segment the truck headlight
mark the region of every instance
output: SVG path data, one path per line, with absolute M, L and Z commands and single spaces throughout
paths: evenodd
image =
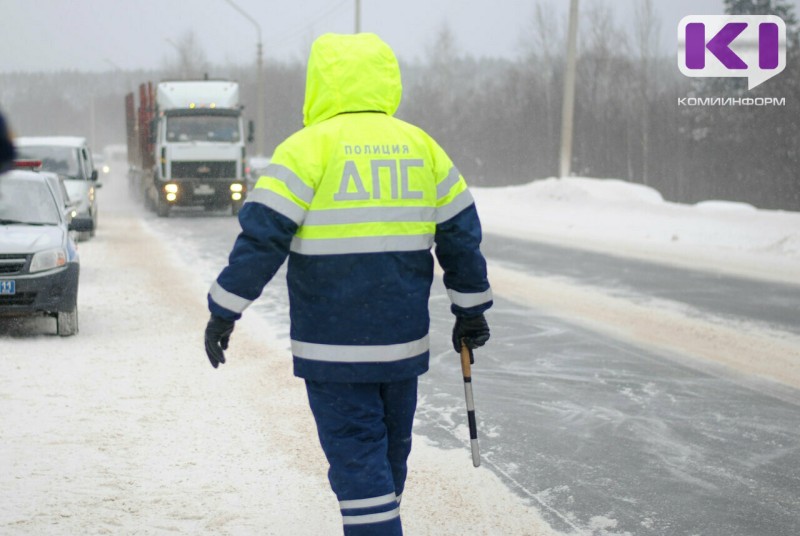
M 165 192 L 173 194 L 177 194 L 179 189 L 177 184 L 169 183 L 164 186 L 164 188 Z
M 231 192 L 237 193 L 241 193 L 243 190 L 243 185 L 239 183 L 231 183 L 230 188 Z
M 56 268 L 66 265 L 67 261 L 66 251 L 62 248 L 55 248 L 35 253 L 32 259 L 29 272 L 33 273 Z

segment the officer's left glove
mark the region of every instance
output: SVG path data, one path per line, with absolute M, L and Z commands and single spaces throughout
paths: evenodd
M 471 317 L 457 317 L 452 334 L 453 347 L 457 353 L 461 352 L 462 341 L 470 350 L 484 345 L 488 340 L 490 336 L 490 332 L 488 324 L 483 314 Z
M 212 366 L 216 369 L 221 363 L 225 364 L 225 359 L 224 352 L 228 347 L 230 336 L 234 328 L 234 321 L 228 320 L 212 315 L 207 325 L 205 332 L 205 347 L 207 355 Z

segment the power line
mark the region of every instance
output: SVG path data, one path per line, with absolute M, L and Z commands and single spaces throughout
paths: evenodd
M 341 0 L 323 12 L 315 18 L 301 26 L 297 26 L 276 38 L 268 40 L 271 42 L 283 43 L 290 42 L 299 36 L 303 35 L 315 25 L 329 16 L 346 4 L 350 3 L 353 0 Z

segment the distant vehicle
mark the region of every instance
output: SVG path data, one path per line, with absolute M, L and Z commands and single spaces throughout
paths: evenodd
M 79 333 L 77 299 L 79 277 L 79 258 L 76 246 L 71 236 L 70 207 L 63 207 L 62 193 L 57 188 L 58 181 L 51 176 L 26 169 L 17 169 L 4 174 L 0 183 L 0 316 L 13 316 L 42 314 L 55 317 L 57 333 L 63 337 Z
M 253 187 L 261 175 L 263 175 L 271 161 L 271 157 L 257 156 L 249 157 L 246 169 L 246 174 L 248 186 L 248 191 L 251 191 Z
M 102 151 L 103 164 L 102 169 L 103 173 L 107 175 L 111 174 L 112 172 L 121 176 L 121 171 L 127 171 L 128 167 L 127 158 L 127 148 L 125 144 L 112 144 L 104 147 Z
M 110 174 L 110 166 L 106 163 L 105 158 L 103 154 L 97 153 L 92 153 L 93 164 L 100 174 L 105 175 Z
M 208 210 L 230 207 L 232 213 L 237 214 L 243 203 L 247 190 L 245 171 L 246 152 L 242 110 L 239 100 L 239 86 L 237 82 L 222 80 L 160 82 L 154 90 L 152 83 L 142 84 L 139 91 L 139 104 L 137 109 L 133 92 L 126 96 L 126 115 L 128 151 L 132 182 L 138 185 L 146 204 L 160 216 L 168 216 L 173 206 L 201 206 Z M 246 141 L 252 141 L 253 125 L 250 121 Z
M 98 205 L 95 191 L 103 185 L 98 180 L 98 174 L 94 166 L 91 154 L 87 146 L 86 139 L 81 137 L 20 137 L 15 139 L 15 145 L 21 159 L 38 160 L 42 161 L 42 170 L 56 173 L 63 177 L 70 199 L 77 201 L 72 225 L 85 238 L 94 236 L 98 225 Z

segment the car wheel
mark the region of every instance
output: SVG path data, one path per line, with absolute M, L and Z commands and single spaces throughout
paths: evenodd
M 59 312 L 56 314 L 57 328 L 57 334 L 62 337 L 71 336 L 77 334 L 79 329 L 78 322 L 78 311 L 77 306 L 71 311 L 63 312 Z

